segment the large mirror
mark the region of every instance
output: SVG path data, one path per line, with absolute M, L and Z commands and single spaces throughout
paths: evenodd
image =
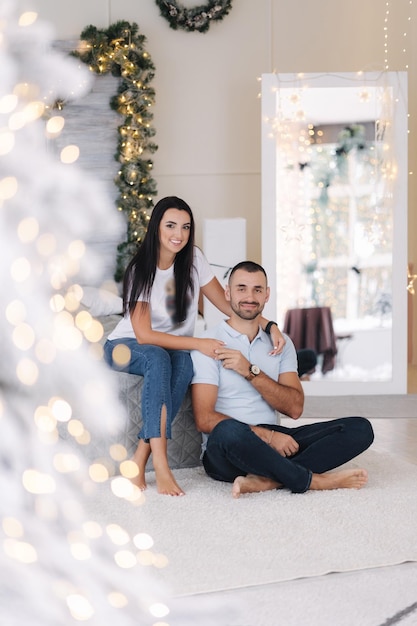
M 271 296 L 267 312 L 292 338 L 298 349 L 314 349 L 318 364 L 302 383 L 307 395 L 407 393 L 407 84 L 405 71 L 376 73 L 306 74 L 265 74 L 262 78 L 262 261 L 270 278 Z

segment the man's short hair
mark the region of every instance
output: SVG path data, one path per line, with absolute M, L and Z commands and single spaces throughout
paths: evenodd
M 262 272 L 267 280 L 267 276 L 265 270 L 262 266 L 255 262 L 247 260 L 240 262 L 233 267 L 230 272 L 229 277 L 229 284 L 234 273 L 238 270 L 242 270 L 246 271 L 250 273 Z

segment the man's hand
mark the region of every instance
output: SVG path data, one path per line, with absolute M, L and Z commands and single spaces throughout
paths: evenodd
M 272 437 L 271 435 L 270 445 L 280 454 L 285 457 L 290 457 L 297 453 L 299 449 L 299 444 L 294 440 L 292 436 L 278 431 L 272 431 Z
M 276 450 L 282 457 L 290 457 L 297 453 L 299 449 L 299 444 L 290 435 L 258 426 L 251 426 L 252 431 L 266 443 Z
M 243 355 L 240 351 L 228 348 L 224 348 L 220 347 L 215 350 L 216 359 L 221 360 L 224 368 L 233 370 L 245 378 L 249 373 L 249 367 L 250 363 Z
M 280 374 L 277 382 L 261 370 L 261 374 L 252 378 L 250 384 L 254 386 L 258 392 L 262 397 L 274 410 L 284 414 L 293 419 L 298 419 L 302 413 L 304 400 L 304 393 L 297 372 L 287 372 Z M 233 370 L 244 378 L 248 377 L 250 362 L 240 351 L 225 347 L 220 347 L 215 350 L 214 354 L 216 359 L 221 361 L 224 368 Z

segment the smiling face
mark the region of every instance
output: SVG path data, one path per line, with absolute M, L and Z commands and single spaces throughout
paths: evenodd
M 169 208 L 165 212 L 160 222 L 159 227 L 160 253 L 164 255 L 166 254 L 175 255 L 183 249 L 187 245 L 190 235 L 191 222 L 190 217 L 187 211 L 173 208 Z
M 241 269 L 234 272 L 225 291 L 226 298 L 230 303 L 233 312 L 240 318 L 246 320 L 252 320 L 261 314 L 265 305 L 269 298 L 269 288 L 267 284 L 265 275 L 261 271 L 251 272 Z

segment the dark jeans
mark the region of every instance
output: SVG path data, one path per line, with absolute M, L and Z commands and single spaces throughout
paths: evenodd
M 209 436 L 206 450 L 203 457 L 203 463 L 205 470 L 210 477 L 218 481 L 233 482 L 237 476 L 252 474 L 270 478 L 296 493 L 302 493 L 310 487 L 312 473 L 323 473 L 340 466 L 360 454 L 370 446 L 374 438 L 372 426 L 367 419 L 360 417 L 347 417 L 290 428 L 282 426 L 260 425 L 270 429 L 291 435 L 299 445 L 299 452 L 290 458 L 284 457 L 257 436 L 248 425 L 233 419 L 224 420 L 217 424 Z

